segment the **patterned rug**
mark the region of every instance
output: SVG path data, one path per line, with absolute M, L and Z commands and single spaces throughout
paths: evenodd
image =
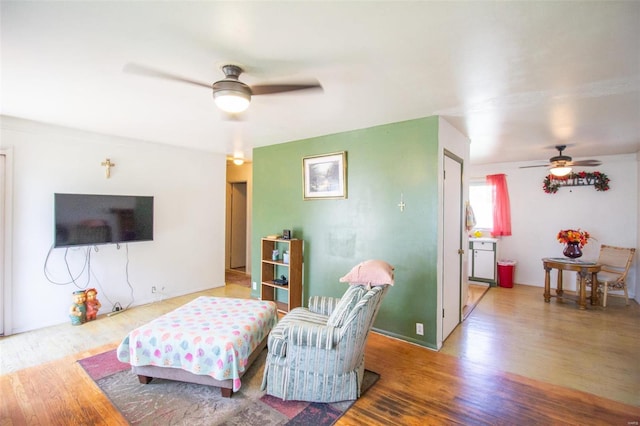
M 122 363 L 117 360 L 116 351 L 113 350 L 78 361 L 87 373 L 129 422 L 134 425 L 241 425 L 245 426 L 258 425 L 332 425 L 353 405 L 354 401 L 327 404 L 292 401 L 283 401 L 265 394 L 260 388 L 267 350 L 263 351 L 242 378 L 242 388 L 230 398 L 222 398 L 219 388 L 201 385 L 158 379 L 154 379 L 147 385 L 140 384 L 137 377 L 130 370 L 129 364 Z M 379 377 L 377 373 L 366 370 L 363 382 L 362 393 L 375 384 Z

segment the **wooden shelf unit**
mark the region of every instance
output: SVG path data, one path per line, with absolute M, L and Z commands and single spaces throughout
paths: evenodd
M 275 301 L 279 312 L 286 313 L 294 308 L 302 306 L 303 248 L 303 240 L 297 239 L 286 240 L 282 239 L 261 238 L 261 300 Z M 282 275 L 286 275 L 289 284 L 285 286 L 273 283 L 273 281 Z M 286 302 L 279 301 L 277 295 L 284 291 L 287 295 Z M 283 252 L 289 251 L 289 264 L 283 262 Z M 276 248 L 280 253 L 277 261 L 272 259 L 272 253 Z

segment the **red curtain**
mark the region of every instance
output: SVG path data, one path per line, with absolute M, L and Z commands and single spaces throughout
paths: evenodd
M 492 189 L 493 213 L 493 226 L 492 235 L 497 236 L 511 236 L 511 227 L 510 204 L 507 184 L 506 179 L 506 175 L 502 174 L 497 174 L 495 175 L 487 175 L 486 180 Z

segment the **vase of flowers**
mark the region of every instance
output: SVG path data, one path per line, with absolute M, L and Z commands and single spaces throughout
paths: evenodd
M 580 248 L 578 243 L 574 242 L 568 242 L 563 250 L 563 254 L 567 257 L 572 258 L 572 259 L 581 257 L 583 253 L 582 254 L 581 248 Z
M 561 230 L 557 235 L 557 241 L 566 245 L 563 254 L 570 258 L 578 258 L 582 256 L 582 249 L 588 242 L 591 237 L 587 231 L 569 229 L 567 230 Z

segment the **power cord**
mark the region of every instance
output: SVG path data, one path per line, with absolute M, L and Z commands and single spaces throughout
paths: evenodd
M 65 282 L 61 282 L 55 281 L 50 277 L 47 265 L 52 252 L 55 247 L 52 244 L 47 254 L 43 267 L 44 274 L 47 280 L 53 284 L 62 286 L 72 284 L 74 284 L 77 288 L 82 290 L 88 288 L 90 280 L 89 273 L 91 265 L 91 256 L 90 247 L 84 248 L 84 253 L 85 257 L 82 268 L 78 274 L 74 276 L 71 270 L 67 257 L 70 248 L 65 248 L 64 259 L 65 266 L 69 276 L 69 281 Z M 87 269 L 87 282 L 82 286 L 77 283 L 77 280 L 79 280 L 85 272 Z
M 118 314 L 124 311 L 124 310 L 120 304 L 119 302 L 116 302 L 113 307 L 112 310 L 113 311 L 106 315 L 109 317 Z
M 88 289 L 92 278 L 97 282 L 102 294 L 107 301 L 113 305 L 112 311 L 106 316 L 111 316 L 119 313 L 129 308 L 134 302 L 134 290 L 129 278 L 129 257 L 128 244 L 125 244 L 126 254 L 125 272 L 126 282 L 130 290 L 130 294 L 131 300 L 124 309 L 119 302 L 113 303 L 109 299 L 100 282 L 91 269 L 91 247 L 85 247 L 80 249 L 84 251 L 85 256 L 82 268 L 78 274 L 74 276 L 71 270 L 67 256 L 70 248 L 65 248 L 64 259 L 64 263 L 70 280 L 66 282 L 59 282 L 54 280 L 50 275 L 48 268 L 49 259 L 54 248 L 54 245 L 51 246 L 47 254 L 43 267 L 43 271 L 46 279 L 52 284 L 61 286 L 73 284 L 78 289 L 83 290 Z M 87 277 L 83 287 L 78 281 L 86 271 Z M 116 242 L 116 249 L 121 250 L 121 245 Z M 92 246 L 97 253 L 99 250 L 97 246 Z

